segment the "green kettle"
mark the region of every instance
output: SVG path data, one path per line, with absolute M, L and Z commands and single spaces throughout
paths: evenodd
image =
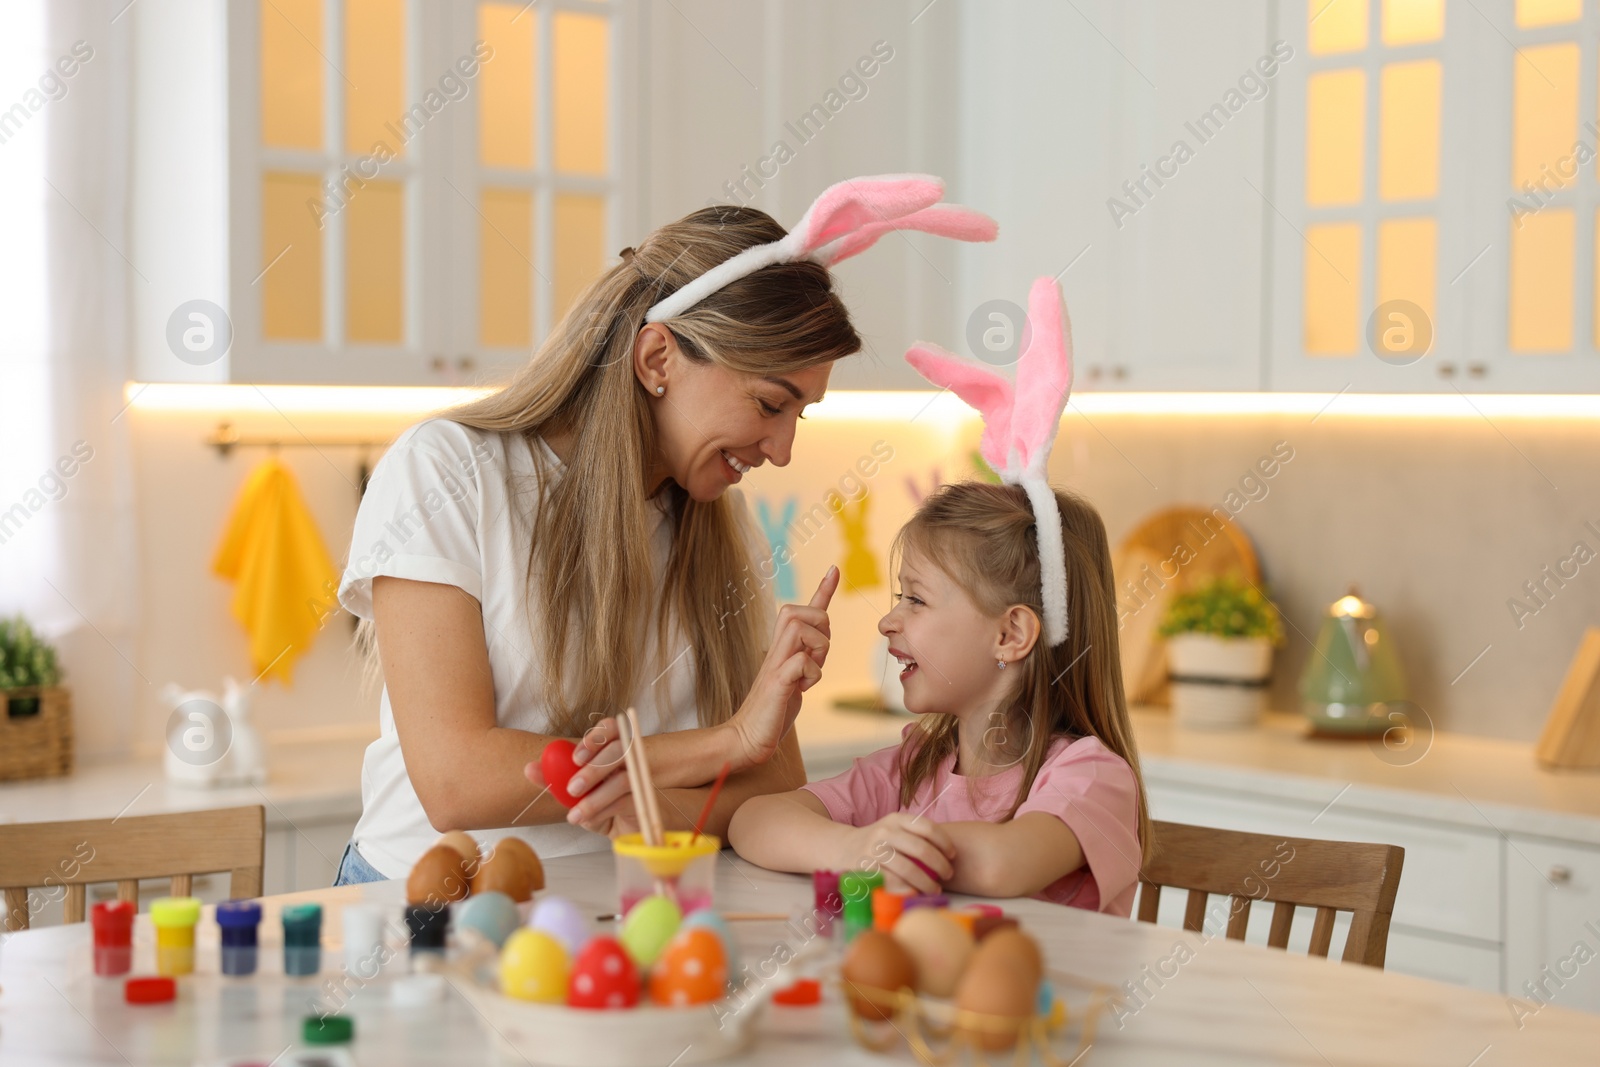
M 1404 715 L 1409 707 L 1407 688 L 1392 638 L 1387 635 L 1375 608 L 1361 598 L 1355 587 L 1329 607 L 1320 627 L 1314 651 L 1300 678 L 1301 707 L 1317 733 L 1357 736 L 1383 735 L 1394 723 L 1393 713 Z

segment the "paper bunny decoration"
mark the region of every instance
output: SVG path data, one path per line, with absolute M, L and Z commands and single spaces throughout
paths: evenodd
M 867 515 L 870 499 L 870 493 L 863 496 L 853 507 L 841 497 L 836 500 L 834 509 L 841 523 L 841 531 L 845 546 L 845 553 L 841 565 L 841 574 L 846 582 L 859 589 L 876 588 L 882 581 L 876 558 L 868 544 Z
M 905 479 L 905 484 L 914 504 L 920 505 L 926 496 L 940 487 L 943 483 L 940 471 L 936 466 L 931 473 L 931 483 L 926 493 L 922 490 L 915 477 L 908 475 Z
M 772 243 L 750 247 L 689 282 L 651 307 L 644 318 L 649 324 L 675 318 L 720 288 L 769 265 L 809 260 L 828 266 L 865 251 L 890 231 L 909 229 L 966 241 L 994 241 L 998 224 L 982 213 L 954 205 L 940 204 L 944 189 L 942 180 L 928 175 L 881 175 L 844 180 L 825 190 L 784 238 Z
M 788 544 L 789 530 L 796 517 L 798 502 L 797 498 L 790 496 L 785 500 L 780 518 L 775 522 L 765 498 L 759 499 L 757 503 L 758 520 L 769 543 L 774 572 L 773 579 L 775 596 L 781 601 L 791 602 L 798 600 L 797 581 L 792 554 Z
M 1031 334 L 1017 363 L 1015 383 L 988 367 L 965 361 L 934 345 L 919 342 L 906 353 L 906 360 L 934 385 L 949 388 L 981 414 L 985 425 L 978 452 L 1004 483 L 1023 487 L 1035 513 L 1038 532 L 1045 638 L 1052 648 L 1067 637 L 1067 594 L 1061 517 L 1046 472 L 1046 465 L 1071 388 L 1072 366 L 1070 327 L 1056 280 L 1043 276 L 1032 283 L 1029 296 L 1028 326 Z

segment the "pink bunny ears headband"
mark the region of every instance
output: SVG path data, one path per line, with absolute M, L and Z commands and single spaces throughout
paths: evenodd
M 910 229 L 966 241 L 993 241 L 998 233 L 995 221 L 977 211 L 939 203 L 944 192 L 941 179 L 924 175 L 884 175 L 849 179 L 829 187 L 814 202 L 796 226 L 780 241 L 748 248 L 677 289 L 647 310 L 644 322 L 653 323 L 672 319 L 727 285 L 769 265 L 809 260 L 828 266 L 866 250 L 887 232 Z
M 1005 483 L 1024 487 L 1035 515 L 1041 572 L 1045 639 L 1052 648 L 1067 638 L 1067 594 L 1063 535 L 1059 508 L 1046 476 L 1046 465 L 1071 388 L 1072 370 L 1070 327 L 1056 281 L 1042 276 L 1030 286 L 1028 321 L 1031 335 L 1017 364 L 1015 384 L 995 371 L 966 361 L 932 344 L 920 343 L 907 351 L 905 359 L 932 384 L 950 389 L 981 414 L 985 424 L 979 452 Z

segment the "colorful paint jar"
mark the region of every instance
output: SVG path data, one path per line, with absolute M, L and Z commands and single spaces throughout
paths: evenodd
M 412 956 L 429 953 L 444 954 L 446 947 L 446 934 L 450 917 L 450 906 L 446 904 L 436 908 L 425 905 L 411 905 L 405 909 L 405 920 L 410 936 L 410 948 Z
M 195 928 L 201 911 L 201 901 L 193 897 L 162 897 L 151 901 L 150 914 L 156 937 L 156 962 L 158 975 L 175 976 L 190 974 L 194 969 Z
M 383 940 L 383 921 L 381 909 L 376 904 L 354 904 L 345 907 L 342 912 L 343 938 L 346 971 L 351 975 L 365 979 L 375 978 L 386 958 Z
M 97 902 L 91 910 L 94 951 L 94 971 L 98 976 L 111 977 L 125 974 L 131 969 L 132 953 L 132 926 L 136 908 L 133 903 L 125 901 Z
M 284 973 L 293 976 L 316 975 L 320 969 L 320 941 L 322 910 L 318 903 L 286 905 L 281 912 L 284 942 Z
M 256 973 L 258 961 L 258 932 L 262 914 L 260 903 L 252 900 L 228 900 L 218 904 L 215 909 L 215 917 L 220 929 L 221 951 L 221 970 L 224 975 L 245 976 Z
M 834 921 L 842 915 L 843 902 L 839 887 L 840 876 L 836 870 L 813 870 L 814 912 L 818 925 L 818 933 L 827 934 L 831 932 Z
M 902 913 L 906 895 L 892 892 L 882 887 L 874 888 L 871 895 L 873 928 L 886 933 L 891 932 Z

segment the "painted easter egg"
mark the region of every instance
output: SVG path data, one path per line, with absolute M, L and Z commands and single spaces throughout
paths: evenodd
M 742 959 L 737 940 L 730 925 L 722 918 L 721 914 L 710 908 L 702 908 L 691 912 L 684 918 L 680 929 L 701 928 L 709 930 L 716 934 L 721 943 L 727 965 L 728 974 L 731 981 L 739 981 L 742 968 Z
M 582 910 L 570 900 L 557 896 L 546 896 L 535 905 L 527 924 L 530 928 L 543 931 L 562 943 L 570 955 L 576 956 L 592 937 L 591 930 Z
M 452 922 L 457 931 L 474 930 L 491 942 L 498 948 L 503 947 L 509 937 L 521 924 L 521 918 L 513 901 L 505 894 L 495 890 L 473 895 L 454 908 L 452 916 Z
M 570 968 L 567 953 L 559 942 L 543 932 L 523 928 L 516 931 L 508 938 L 500 956 L 500 985 L 502 994 L 516 999 L 559 1004 L 566 1001 Z
M 682 920 L 681 913 L 676 903 L 664 896 L 650 896 L 639 901 L 627 914 L 624 920 L 620 940 L 638 966 L 646 969 L 653 966 L 667 944 L 677 932 Z
M 570 1007 L 589 1009 L 622 1009 L 635 1007 L 639 1000 L 641 984 L 637 968 L 620 943 L 611 937 L 597 936 L 577 955 L 572 968 L 567 1002 Z
M 572 808 L 578 801 L 567 792 L 567 784 L 579 768 L 574 761 L 576 745 L 569 740 L 557 739 L 548 743 L 542 751 L 540 759 L 540 770 L 552 796 L 565 807 Z
M 721 940 L 714 931 L 704 928 L 682 929 L 664 949 L 650 973 L 650 998 L 657 1005 L 676 1007 L 708 1003 L 721 999 L 726 988 L 728 971 Z

